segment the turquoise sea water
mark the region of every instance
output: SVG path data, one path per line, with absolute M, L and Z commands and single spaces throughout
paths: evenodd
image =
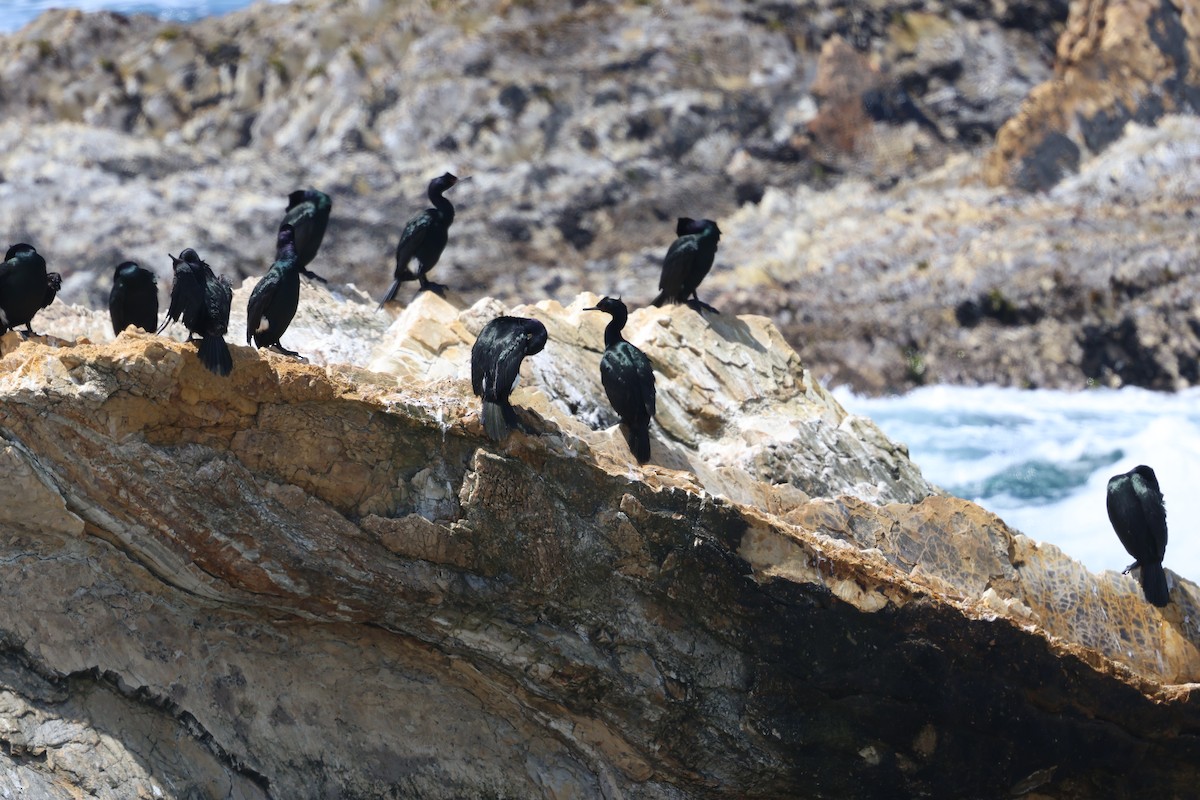
M 1189 579 L 1200 580 L 1200 395 L 1197 390 L 1168 394 L 1129 389 L 1076 392 L 935 386 L 892 398 L 862 398 L 840 389 L 833 393 L 848 410 L 873 418 L 892 439 L 905 442 L 926 478 L 956 495 L 973 500 L 1034 539 L 1054 543 L 1095 571 L 1124 568 L 1131 562 L 1108 522 L 1105 502 L 1107 478 L 1143 463 L 1154 468 L 1166 500 L 1169 539 L 1164 565 Z
M 146 13 L 180 21 L 188 21 L 207 16 L 221 14 L 250 5 L 252 0 L 8 0 L 0 3 L 0 33 L 15 31 L 31 21 L 39 14 L 50 8 L 77 8 L 87 11 L 109 10 L 125 13 Z

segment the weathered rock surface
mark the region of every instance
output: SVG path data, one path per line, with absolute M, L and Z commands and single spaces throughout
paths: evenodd
M 1200 111 L 1200 4 L 1192 0 L 1087 0 L 1072 4 L 1066 29 L 1058 40 L 1054 78 L 1035 88 L 1019 112 L 1001 128 L 983 174 L 991 184 L 1009 184 L 1026 190 L 1045 189 L 1078 170 L 1081 161 L 1106 149 L 1130 122 L 1151 125 L 1165 114 Z
M 268 267 L 286 193 L 299 186 L 316 185 L 335 196 L 333 222 L 315 270 L 379 296 L 390 281 L 393 248 L 404 220 L 424 206 L 427 180 L 447 169 L 474 177 L 451 192 L 460 212 L 436 277 L 475 298 L 491 294 L 511 303 L 571 299 L 583 290 L 649 299 L 677 216 L 724 218 L 771 187 L 829 186 L 846 173 L 887 185 L 989 140 L 1029 89 L 1050 76 L 1046 57 L 1067 15 L 1061 1 L 983 8 L 971 3 L 864 8 L 838 2 L 710 4 L 698 7 L 611 2 L 564 7 L 502 2 L 429 4 L 296 0 L 178 26 L 141 16 L 48 12 L 20 32 L 0 39 L 5 91 L 0 96 L 0 232 L 13 241 L 32 241 L 67 278 L 64 300 L 102 304 L 114 265 L 129 257 L 169 278 L 169 251 L 191 246 L 236 282 Z M 825 44 L 836 39 L 852 50 L 855 91 L 831 91 L 819 77 L 831 62 Z
M 1154 128 L 1132 127 L 1119 142 L 1047 193 L 1032 195 L 982 186 L 977 162 L 965 158 L 882 193 L 847 182 L 827 192 L 770 190 L 758 206 L 745 208 L 725 222 L 737 235 L 723 238 L 719 258 L 736 269 L 715 270 L 706 284 L 722 310 L 753 310 L 773 316 L 810 368 L 824 379 L 870 392 L 900 391 L 928 382 L 1076 388 L 1135 385 L 1168 391 L 1200 383 L 1200 286 L 1194 264 L 1200 238 L 1194 215 L 1200 177 L 1194 167 L 1200 148 L 1200 122 L 1189 116 L 1167 118 Z
M 296 2 L 179 26 L 140 16 L 51 12 L 0 43 L 6 90 L 0 98 L 0 228 L 11 241 L 32 241 L 66 277 L 63 299 L 102 306 L 113 266 L 130 257 L 170 278 L 167 254 L 191 245 L 234 281 L 266 271 L 287 191 L 312 184 L 334 194 L 334 217 L 315 271 L 379 297 L 390 279 L 394 244 L 403 221 L 423 205 L 427 179 L 447 169 L 474 176 L 451 193 L 460 211 L 436 278 L 455 287 L 465 305 L 490 294 L 511 305 L 547 299 L 567 305 L 582 291 L 623 295 L 632 307 L 652 297 L 676 215 L 718 217 L 725 232 L 706 297 L 731 310 L 770 315 L 816 375 L 869 392 L 903 390 L 929 381 L 1071 387 L 1132 384 L 1168 390 L 1200 382 L 1200 339 L 1194 335 L 1193 234 L 1195 125 L 1172 116 L 1153 133 L 1136 124 L 1193 107 L 1196 35 L 1194 3 L 1078 2 L 1069 26 L 1066 2 L 1027 3 L 715 4 L 685 8 L 612 2 L 568 8 L 508 3 Z M 1043 184 L 1079 172 L 1046 195 L 983 188 L 991 181 Z M 1011 118 L 991 156 L 976 152 Z M 1062 143 L 1073 154 L 1071 170 L 1059 171 Z
M 223 380 L 202 369 L 192 346 L 129 331 L 110 343 L 0 340 L 0 452 L 8 479 L 0 485 L 0 733 L 3 779 L 24 797 L 369 797 L 844 797 L 1029 795 L 1084 797 L 1186 796 L 1200 775 L 1193 681 L 1200 672 L 1195 585 L 1172 574 L 1174 603 L 1160 614 L 1126 575 L 1092 575 L 1051 546 L 1037 546 L 968 502 L 931 495 L 912 465 L 865 420 L 849 417 L 815 384 L 767 321 L 751 318 L 708 320 L 685 308 L 636 312 L 629 333 L 655 360 L 663 406 L 651 464 L 638 468 L 610 428 L 587 378 L 599 362 L 600 317 L 548 302 L 514 309 L 544 320 L 556 345 L 528 361 L 515 400 L 536 436 L 517 433 L 499 447 L 485 440 L 464 373 L 471 334 L 501 305 L 492 299 L 459 311 L 431 295 L 410 306 L 389 328 L 369 362 L 302 364 L 235 345 L 233 375 Z M 355 332 L 370 305 L 337 304 L 308 287 L 305 296 Z M 48 334 L 95 327 L 89 313 L 57 307 Z M 290 345 L 310 354 L 356 352 L 311 340 L 298 328 Z M 789 451 L 765 459 L 764 427 Z

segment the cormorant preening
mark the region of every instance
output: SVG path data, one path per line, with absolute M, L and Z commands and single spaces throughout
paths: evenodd
M 0 266 L 0 334 L 24 324 L 24 335 L 34 335 L 30 323 L 37 311 L 50 305 L 61 286 L 61 276 L 57 273 L 47 273 L 45 259 L 30 244 L 20 243 L 11 246 L 5 256 L 5 260 Z
M 332 201 L 329 195 L 314 189 L 293 191 L 289 196 L 285 216 L 280 225 L 280 231 L 286 226 L 291 226 L 294 231 L 294 241 L 300 274 L 327 284 L 326 279 L 308 270 L 307 267 L 314 259 L 322 242 L 331 212 Z M 275 260 L 279 260 L 278 253 Z
M 130 325 L 136 326 L 148 332 L 153 332 L 157 329 L 158 295 L 155 274 L 131 261 L 126 261 L 116 267 L 109 299 L 109 308 L 114 334 L 118 335 Z
M 268 347 L 284 355 L 299 357 L 297 352 L 285 349 L 279 341 L 290 324 L 297 310 L 300 288 L 300 277 L 299 258 L 295 244 L 293 227 L 285 224 L 278 231 L 276 259 L 263 279 L 255 287 L 248 302 L 246 343 L 252 339 L 258 348 Z
M 545 347 L 548 336 L 545 326 L 539 320 L 517 317 L 501 316 L 488 323 L 481 332 L 471 350 L 471 374 L 473 393 L 483 399 L 482 418 L 487 435 L 496 442 L 505 438 L 511 429 L 519 426 L 519 421 L 508 399 L 524 356 L 537 354 Z
M 612 318 L 605 330 L 605 351 L 600 363 L 601 379 L 610 403 L 628 429 L 627 441 L 631 451 L 640 464 L 650 459 L 649 423 L 655 414 L 655 380 L 649 359 L 641 350 L 624 339 L 621 332 L 628 318 L 627 308 L 620 299 L 605 297 L 596 306 L 584 310 L 596 310 L 610 314 Z
M 402 281 L 419 280 L 421 290 L 429 290 L 441 295 L 445 287 L 427 280 L 425 276 L 437 263 L 448 240 L 448 230 L 454 219 L 455 212 L 451 203 L 442 194 L 455 185 L 459 179 L 450 173 L 446 173 L 431 180 L 428 189 L 428 196 L 434 207 L 424 210 L 408 221 L 402 233 L 396 249 L 394 281 L 380 303 L 379 308 L 394 298 Z M 408 264 L 415 257 L 418 263 L 418 271 L 414 274 Z
M 1147 601 L 1159 607 L 1166 606 L 1169 601 L 1166 577 L 1162 565 L 1167 543 L 1167 528 L 1164 501 L 1154 472 L 1149 466 L 1139 465 L 1129 472 L 1110 478 L 1107 488 L 1107 510 L 1112 525 L 1124 547 L 1136 561 L 1125 570 L 1126 574 L 1135 567 L 1140 567 L 1140 581 Z
M 677 303 L 686 303 L 697 310 L 707 310 L 718 313 L 716 309 L 700 301 L 696 293 L 698 286 L 710 270 L 714 260 L 721 232 L 715 221 L 706 219 L 696 220 L 684 217 L 678 219 L 676 228 L 677 238 L 670 247 L 664 258 L 659 287 L 661 293 L 651 302 L 655 306 L 661 306 L 664 302 Z
M 216 276 L 207 263 L 203 262 L 194 249 L 188 248 L 181 252 L 178 258 L 172 255 L 174 275 L 170 305 L 165 319 L 159 329 L 160 333 L 168 324 L 181 318 L 189 332 L 188 342 L 194 333 L 202 336 L 197 356 L 209 370 L 219 375 L 229 375 L 233 366 L 231 354 L 223 338 L 228 326 L 232 296 L 232 287 L 226 278 Z

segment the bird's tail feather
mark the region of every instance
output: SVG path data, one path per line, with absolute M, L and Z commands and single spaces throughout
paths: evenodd
M 1157 563 L 1142 564 L 1141 577 L 1144 594 L 1148 602 L 1158 607 L 1165 607 L 1169 602 L 1168 587 L 1165 572 L 1161 564 Z
M 212 372 L 225 377 L 231 373 L 233 366 L 231 354 L 228 346 L 221 336 L 204 336 L 199 347 L 198 355 L 202 363 Z
M 648 424 L 644 427 L 637 425 L 628 425 L 628 432 L 627 441 L 631 451 L 639 463 L 646 463 L 651 458 L 651 449 Z
M 515 420 L 515 414 L 510 405 L 498 403 L 484 399 L 482 415 L 484 428 L 489 438 L 495 441 L 500 441 L 507 437 L 510 430 L 510 417 Z
M 651 302 L 652 305 L 656 307 L 661 307 L 666 301 L 667 297 L 667 293 L 665 291 L 661 291 Z
M 402 281 L 398 278 L 393 282 L 381 301 L 377 309 L 377 310 L 381 310 L 385 304 L 394 300 Z

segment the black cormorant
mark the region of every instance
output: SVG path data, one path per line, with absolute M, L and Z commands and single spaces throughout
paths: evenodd
M 0 334 L 24 324 L 24 335 L 35 335 L 30 324 L 33 317 L 41 309 L 50 305 L 61 286 L 61 276 L 57 273 L 47 273 L 45 260 L 31 244 L 19 243 L 9 248 L 0 267 Z
M 148 332 L 153 332 L 157 329 L 158 295 L 155 274 L 131 261 L 126 261 L 116 267 L 109 299 L 109 308 L 114 334 L 118 335 L 131 324 Z
M 434 207 L 424 210 L 408 221 L 402 233 L 396 249 L 394 281 L 378 307 L 394 299 L 401 282 L 418 279 L 421 290 L 429 290 L 441 295 L 445 287 L 427 280 L 425 276 L 437 263 L 448 241 L 448 230 L 455 217 L 454 206 L 441 195 L 460 180 L 448 172 L 431 180 L 428 189 L 428 196 Z M 414 274 L 408 264 L 415 256 L 419 270 Z
M 1166 578 L 1162 565 L 1167 543 L 1167 527 L 1164 500 L 1153 469 L 1144 465 L 1139 465 L 1129 472 L 1110 478 L 1107 488 L 1107 510 L 1112 525 L 1124 547 L 1136 561 L 1125 570 L 1126 574 L 1135 567 L 1140 567 L 1140 579 L 1146 600 L 1158 607 L 1167 606 L 1169 599 Z
M 707 219 L 694 220 L 686 217 L 678 218 L 676 229 L 677 237 L 665 255 L 659 284 L 660 294 L 651 302 L 656 308 L 666 302 L 675 303 L 686 303 L 697 310 L 707 310 L 718 313 L 716 309 L 700 301 L 696 293 L 698 287 L 711 268 L 715 257 L 721 232 L 715 221 Z
M 627 441 L 631 451 L 640 464 L 650 459 L 649 423 L 655 414 L 655 380 L 649 359 L 641 350 L 624 339 L 621 332 L 628 318 L 627 308 L 620 299 L 605 297 L 596 306 L 584 310 L 596 310 L 610 314 L 612 318 L 604 331 L 605 351 L 600 363 L 601 379 L 610 403 L 628 430 Z
M 249 299 L 247 315 L 247 343 L 253 342 L 259 348 L 268 347 L 284 355 L 299 357 L 299 353 L 284 348 L 280 342 L 281 336 L 285 333 L 297 310 L 300 290 L 300 277 L 299 260 L 292 227 L 285 224 L 278 231 L 276 259 L 265 276 L 255 287 Z
M 474 395 L 482 397 L 482 420 L 488 436 L 495 441 L 503 440 L 513 427 L 519 427 L 519 421 L 508 400 L 523 358 L 540 352 L 546 346 L 548 335 L 545 326 L 539 320 L 517 317 L 501 316 L 488 323 L 481 332 L 471 350 L 471 378 Z
M 207 263 L 203 262 L 194 249 L 188 248 L 181 252 L 178 258 L 172 255 L 174 275 L 170 305 L 165 319 L 159 329 L 160 333 L 170 323 L 182 319 L 189 332 L 188 342 L 194 333 L 202 336 L 197 356 L 209 370 L 219 375 L 229 375 L 233 366 L 231 354 L 223 338 L 227 331 L 232 297 L 232 287 L 224 276 L 216 276 Z
M 332 201 L 329 195 L 314 189 L 293 191 L 289 196 L 286 212 L 280 226 L 280 231 L 285 226 L 292 226 L 294 233 L 294 242 L 300 274 L 327 284 L 326 279 L 310 271 L 307 267 L 314 259 L 322 242 L 331 212 Z

